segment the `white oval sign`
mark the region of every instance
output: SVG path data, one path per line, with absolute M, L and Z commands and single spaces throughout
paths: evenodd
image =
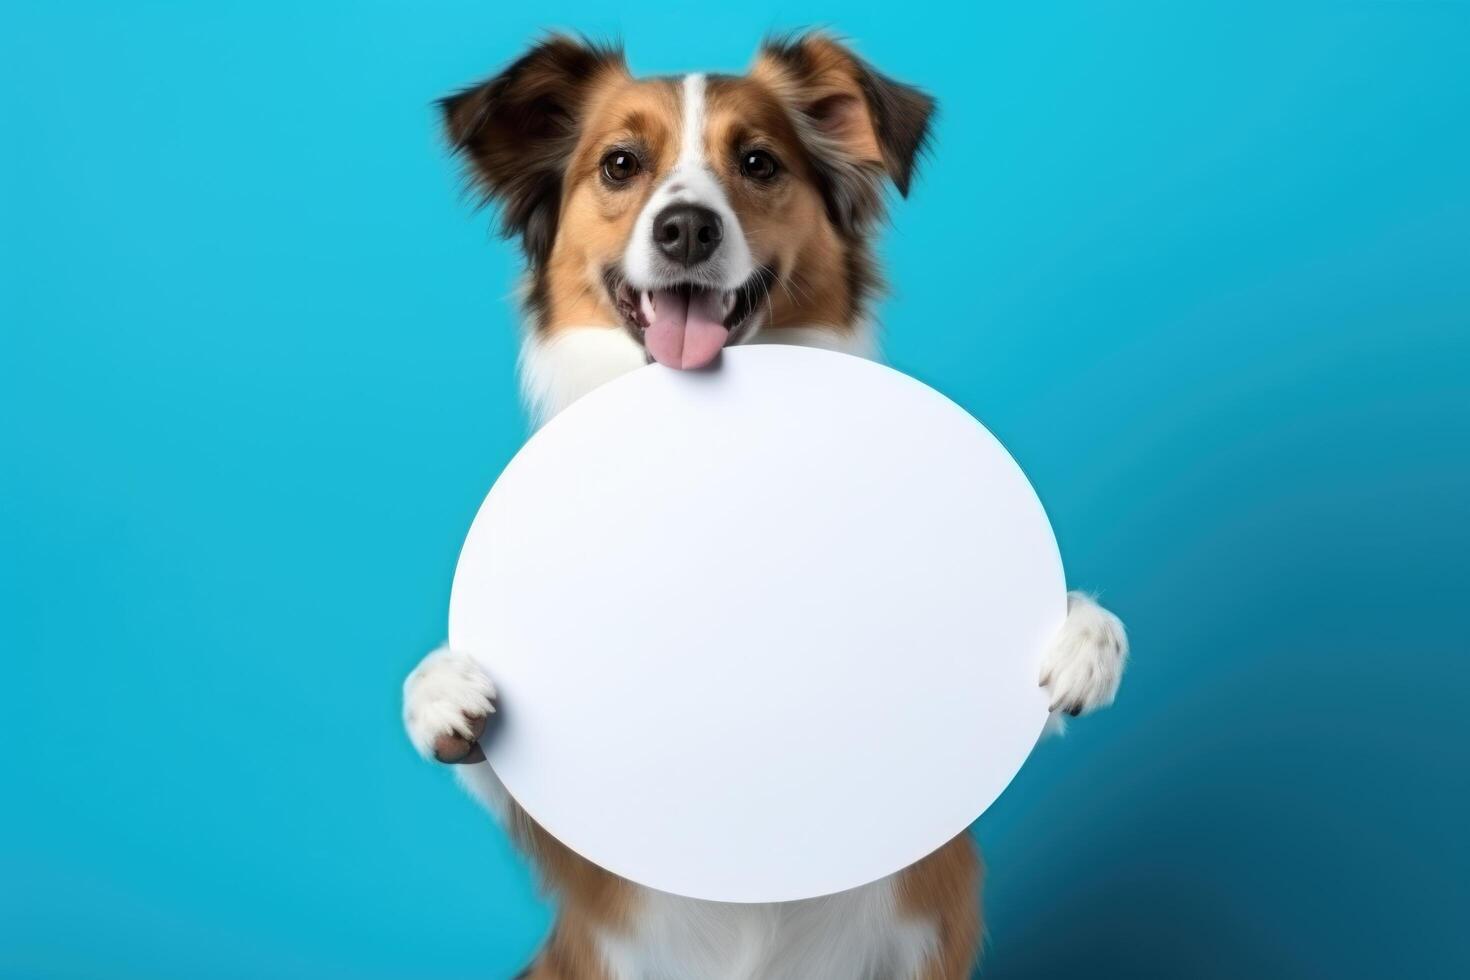
M 785 901 L 838 892 L 903 869 L 961 832 L 993 802 L 1021 766 L 1044 727 L 1048 706 L 1037 681 L 1041 654 L 1065 616 L 1065 587 L 1057 546 L 1041 504 L 1016 463 L 986 429 L 939 393 L 887 367 L 849 356 L 805 348 L 766 345 L 732 348 L 712 371 L 682 372 L 650 365 L 591 392 L 554 418 L 511 460 L 474 521 L 459 561 L 450 604 L 450 645 L 480 658 L 500 690 L 499 715 L 483 742 L 488 760 L 520 805 L 551 834 L 598 865 L 649 887 L 690 897 L 737 902 Z

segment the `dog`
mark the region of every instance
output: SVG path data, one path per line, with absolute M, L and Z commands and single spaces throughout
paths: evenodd
M 907 196 L 936 106 L 928 94 L 881 74 L 835 38 L 818 32 L 765 41 L 747 74 L 634 79 L 618 49 L 562 36 L 549 36 L 497 75 L 441 100 L 448 138 L 479 195 L 500 208 L 503 234 L 519 241 L 526 255 L 525 330 L 520 376 L 528 409 L 539 424 L 597 385 L 653 361 L 681 370 L 707 369 L 731 344 L 799 344 L 876 357 L 872 305 L 882 286 L 871 243 L 884 211 L 886 183 Z M 486 762 L 478 742 L 497 703 L 494 682 L 469 656 L 443 647 L 426 656 L 404 682 L 404 719 L 411 742 L 425 758 L 455 765 L 463 786 L 495 813 L 533 860 L 560 911 L 548 938 L 524 977 L 547 980 L 955 980 L 971 976 L 981 943 L 980 860 L 968 833 L 888 878 L 830 897 L 776 904 L 723 904 L 664 894 L 614 876 L 567 849 L 517 807 Z M 1053 723 L 1113 703 L 1128 651 L 1121 622 L 1086 595 L 1071 593 L 1064 625 L 1045 656 L 1039 679 L 1052 699 Z

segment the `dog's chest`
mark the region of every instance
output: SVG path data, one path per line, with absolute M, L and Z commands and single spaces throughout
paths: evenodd
M 602 953 L 615 980 L 901 980 L 915 976 L 937 941 L 932 925 L 900 914 L 891 880 L 886 879 L 836 896 L 779 904 L 733 904 L 698 901 L 650 891 L 642 892 L 632 932 L 602 937 Z

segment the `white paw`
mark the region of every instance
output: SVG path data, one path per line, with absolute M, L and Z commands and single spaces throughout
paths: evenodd
M 1068 611 L 1066 620 L 1043 660 L 1040 681 L 1051 697 L 1050 707 L 1055 717 L 1059 712 L 1075 716 L 1108 706 L 1114 701 L 1128 656 L 1128 643 L 1124 628 L 1120 620 L 1085 594 L 1074 592 L 1068 594 Z
M 476 762 L 484 758 L 477 744 L 489 715 L 494 712 L 495 688 L 487 674 L 471 657 L 441 647 L 430 654 L 413 670 L 404 682 L 403 717 L 408 736 L 421 755 L 442 762 Z

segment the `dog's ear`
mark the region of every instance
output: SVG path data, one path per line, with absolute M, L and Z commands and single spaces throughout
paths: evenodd
M 787 106 L 803 139 L 820 165 L 825 165 L 837 199 L 830 202 L 841 220 L 863 222 L 881 213 L 881 195 L 872 174 L 886 174 L 902 196 L 907 196 L 918 160 L 927 144 L 930 123 L 937 107 L 934 99 L 920 90 L 884 76 L 831 36 L 816 31 L 801 36 L 768 39 L 762 46 L 751 75 L 769 86 Z
M 496 202 L 502 210 L 502 235 L 520 238 L 525 252 L 533 264 L 544 262 L 554 241 L 564 170 L 577 141 L 583 109 L 590 91 L 611 72 L 627 73 L 621 50 L 554 35 L 542 41 L 498 75 L 439 101 L 449 141 L 455 152 L 466 158 L 468 176 L 487 202 Z

